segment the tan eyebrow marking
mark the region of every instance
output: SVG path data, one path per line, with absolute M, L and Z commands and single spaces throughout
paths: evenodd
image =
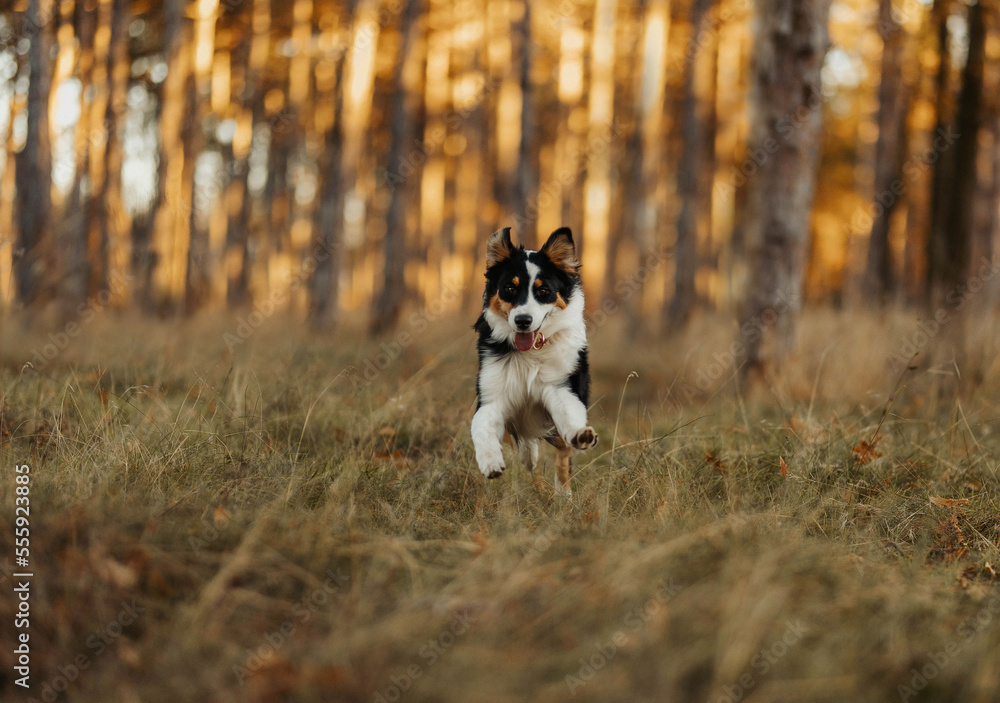
M 494 294 L 490 301 L 490 309 L 498 315 L 505 317 L 509 314 L 513 306 L 511 304 L 501 300 L 498 294 Z
M 519 285 L 519 277 L 515 276 L 514 276 L 511 281 L 512 285 L 517 286 Z
M 543 284 L 543 280 L 539 279 L 536 278 L 533 284 L 535 288 L 540 288 Z

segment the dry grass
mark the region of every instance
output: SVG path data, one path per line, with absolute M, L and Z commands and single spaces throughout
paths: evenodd
M 885 361 L 915 329 L 904 314 L 878 319 L 813 310 L 803 326 L 800 353 L 748 398 L 735 393 L 724 357 L 735 330 L 716 319 L 699 320 L 687 335 L 664 344 L 621 344 L 614 323 L 593 331 L 594 405 L 590 416 L 603 442 L 577 461 L 572 505 L 553 496 L 550 454 L 540 475 L 527 476 L 511 453 L 505 477 L 486 483 L 475 468 L 467 429 L 474 403 L 474 339 L 465 326 L 434 325 L 371 382 L 364 375 L 381 350 L 349 328 L 326 340 L 273 321 L 230 354 L 220 336 L 233 322 L 209 320 L 160 327 L 133 320 L 98 320 L 41 371 L 22 367 L 44 340 L 6 330 L 0 357 L 2 466 L 32 466 L 33 697 L 68 688 L 63 698 L 76 701 L 561 701 L 1000 701 L 1000 588 L 994 572 L 1000 562 L 998 372 L 994 359 L 1000 337 L 977 327 L 967 357 L 950 365 L 942 332 L 903 375 Z M 0 693 L 13 695 L 11 646 L 7 633 L 0 651 Z M 6 470 L 0 496 L 10 517 L 14 482 Z M 11 565 L 12 530 L 2 532 L 3 565 Z M 14 603 L 0 600 L 0 618 L 11 623 Z

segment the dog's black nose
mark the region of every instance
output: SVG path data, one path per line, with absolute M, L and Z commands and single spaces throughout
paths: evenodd
M 515 325 L 519 330 L 524 331 L 529 330 L 532 322 L 532 317 L 529 315 L 523 315 L 517 315 L 514 319 Z

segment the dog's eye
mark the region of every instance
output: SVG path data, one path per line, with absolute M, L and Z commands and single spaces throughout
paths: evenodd
M 544 298 L 549 296 L 550 292 L 548 288 L 543 286 L 537 289 L 537 297 Z
M 505 295 L 510 296 L 515 295 L 517 290 L 515 286 L 511 284 L 507 284 L 504 289 Z

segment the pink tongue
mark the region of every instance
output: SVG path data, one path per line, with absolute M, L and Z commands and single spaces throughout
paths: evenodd
M 519 351 L 526 351 L 532 348 L 535 338 L 536 332 L 515 332 L 515 345 Z

